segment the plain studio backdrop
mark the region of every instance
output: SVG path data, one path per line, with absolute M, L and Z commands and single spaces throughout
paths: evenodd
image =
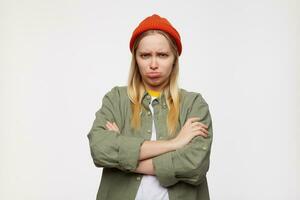
M 299 140 L 300 88 L 299 35 L 300 10 L 296 0 L 262 0 L 246 1 L 242 0 L 190 1 L 106 1 L 29 0 L 25 1 L 1 0 L 0 7 L 0 161 L 0 200 L 7 200 L 84 200 L 95 200 L 103 169 L 94 167 L 90 153 L 87 134 L 95 117 L 95 112 L 100 108 L 103 96 L 114 86 L 126 85 L 131 57 L 129 49 L 129 40 L 133 30 L 142 19 L 155 13 L 167 18 L 180 32 L 183 45 L 183 52 L 180 58 L 180 73 L 179 86 L 188 90 L 200 92 L 209 104 L 213 121 L 214 135 L 208 178 L 211 200 L 300 200 L 299 169 Z

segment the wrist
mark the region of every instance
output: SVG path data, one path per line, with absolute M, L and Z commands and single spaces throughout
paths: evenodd
M 179 148 L 175 139 L 175 138 L 171 139 L 166 141 L 167 145 L 170 150 L 170 151 L 174 151 L 178 149 Z
M 144 174 L 149 175 L 155 175 L 154 168 L 153 164 L 152 159 L 146 159 L 141 161 L 140 161 L 137 168 L 133 171 L 136 173 Z

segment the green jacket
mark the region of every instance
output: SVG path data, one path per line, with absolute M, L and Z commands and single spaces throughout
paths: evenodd
M 131 112 L 130 101 L 127 94 L 127 86 L 115 86 L 103 97 L 101 108 L 95 113 L 96 117 L 93 123 L 92 127 L 87 136 L 89 140 L 90 149 L 94 164 L 98 167 L 103 167 L 102 177 L 97 196 L 97 200 L 134 200 L 143 174 L 134 173 L 133 171 L 137 168 L 139 155 L 140 147 L 145 140 L 150 140 L 152 131 L 152 116 L 149 106 L 151 99 L 150 95 L 145 91 L 142 102 L 141 121 L 142 119 L 141 129 L 136 131 L 130 127 Z M 188 118 L 193 117 L 200 117 L 200 121 L 208 126 L 209 136 L 205 138 L 201 136 L 194 137 L 190 143 L 175 151 L 165 153 L 153 158 L 154 171 L 161 185 L 167 188 L 170 200 L 209 200 L 209 193 L 206 176 L 209 166 L 210 154 L 213 136 L 212 121 L 208 105 L 201 95 L 201 94 L 180 89 L 180 114 L 178 122 L 179 126 L 176 132 L 178 134 Z M 157 140 L 167 140 L 172 138 L 167 135 L 167 129 L 166 122 L 168 110 L 164 93 L 152 102 L 154 110 L 154 118 L 157 136 Z M 114 121 L 119 128 L 120 133 L 106 129 L 106 121 Z

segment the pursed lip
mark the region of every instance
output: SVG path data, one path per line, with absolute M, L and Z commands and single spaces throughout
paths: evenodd
M 149 72 L 151 73 L 147 73 L 146 76 L 148 76 L 150 78 L 157 78 L 161 76 L 159 72 Z

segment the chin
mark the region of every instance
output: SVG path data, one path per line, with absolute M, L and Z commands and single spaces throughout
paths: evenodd
M 149 86 L 156 87 L 158 87 L 164 84 L 166 80 L 164 80 L 160 78 L 161 79 L 159 79 L 155 81 L 150 80 L 152 79 L 148 79 L 146 82 Z
M 158 86 L 164 83 L 162 82 L 164 81 L 159 80 L 155 81 L 151 81 L 150 79 L 149 84 L 154 86 Z

